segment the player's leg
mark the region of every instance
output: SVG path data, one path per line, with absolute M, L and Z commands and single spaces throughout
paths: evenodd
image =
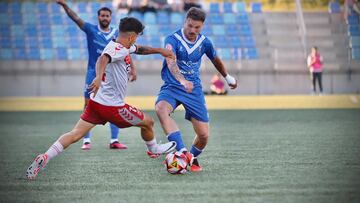
M 26 174 L 26 176 L 30 179 L 34 179 L 37 175 L 40 170 L 44 168 L 48 161 L 56 156 L 72 144 L 78 141 L 85 136 L 85 135 L 88 131 L 96 125 L 80 119 L 73 129 L 71 131 L 60 136 L 58 140 L 43 154 L 38 155 L 33 162 L 28 168 Z
M 322 73 L 320 72 L 316 74 L 318 74 L 318 85 L 319 83 L 320 94 L 324 93 L 323 92 L 322 79 Z
M 119 132 L 119 128 L 114 124 L 110 123 L 111 138 L 109 148 L 112 149 L 125 149 L 129 148 L 125 145 L 119 142 L 118 138 Z
M 199 163 L 197 158 L 202 152 L 206 146 L 208 142 L 209 134 L 209 123 L 207 122 L 203 122 L 193 118 L 191 120 L 196 135 L 194 139 L 193 144 L 190 151 L 193 155 L 194 157 L 193 165 L 191 167 L 191 171 L 196 172 L 198 172 L 202 170 L 202 168 Z
M 316 91 L 316 73 L 312 72 L 314 73 L 311 73 L 312 86 L 312 90 L 315 95 Z
M 91 135 L 90 131 L 86 133 L 83 139 L 83 144 L 81 148 L 81 149 L 86 150 L 90 150 L 91 146 L 91 138 L 90 140 Z M 85 109 L 89 101 L 90 95 L 90 93 L 88 89 L 87 90 L 87 86 L 86 84 L 84 95 L 84 109 Z

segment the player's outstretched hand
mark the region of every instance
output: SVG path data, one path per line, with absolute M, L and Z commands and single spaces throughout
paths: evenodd
M 185 80 L 181 80 L 180 82 L 184 87 L 188 93 L 191 93 L 193 88 L 193 83 L 190 81 L 183 79 Z
M 175 60 L 176 58 L 173 52 L 173 51 L 166 49 L 162 49 L 160 53 L 163 57 L 168 58 Z
M 101 78 L 96 77 L 92 82 L 89 87 L 90 90 L 91 88 L 90 94 L 93 93 L 94 93 L 93 97 L 95 97 L 95 95 L 96 95 L 99 88 L 100 88 L 101 82 Z
M 228 74 L 227 76 L 226 74 L 225 80 L 226 80 L 228 84 L 231 89 L 235 89 L 237 87 L 237 83 L 238 83 L 236 79 L 232 76 Z
M 129 73 L 129 81 L 132 82 L 136 81 L 137 77 L 137 73 L 135 69 L 133 67 Z
M 229 84 L 230 89 L 234 89 L 237 88 L 237 79 L 235 83 L 236 84 Z

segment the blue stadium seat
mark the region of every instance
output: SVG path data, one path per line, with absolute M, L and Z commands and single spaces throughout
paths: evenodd
M 50 23 L 53 25 L 63 25 L 64 23 L 62 19 L 62 16 L 59 14 L 53 14 L 55 15 L 51 15 L 51 19 Z
M 71 25 L 67 27 L 65 32 L 66 32 L 69 37 L 75 37 L 79 36 L 82 31 L 81 30 L 81 29 L 74 25 Z
M 251 36 L 252 34 L 252 33 L 251 29 L 249 25 L 241 25 L 239 28 L 239 34 L 243 36 Z
M 233 4 L 229 2 L 224 2 L 223 5 L 223 9 L 224 13 L 233 13 L 233 9 L 232 6 Z
M 41 56 L 40 58 L 40 50 L 37 48 L 31 48 L 33 49 L 28 49 L 26 53 L 27 57 L 27 59 L 32 60 L 40 60 Z
M 38 36 L 38 32 L 36 27 L 34 26 L 26 26 L 25 29 L 25 36 L 30 37 L 36 37 Z
M 66 48 L 67 46 L 67 40 L 63 37 L 53 37 L 52 39 L 52 43 L 54 48 Z
M 238 26 L 236 25 L 228 25 L 225 27 L 226 33 L 227 35 L 232 36 L 238 36 L 239 34 Z
M 49 16 L 46 14 L 37 14 L 36 16 L 37 20 L 37 24 L 40 25 L 50 25 L 51 23 Z
M 47 26 L 42 26 L 38 27 L 38 35 L 43 38 L 51 38 L 52 36 L 51 32 L 51 28 L 48 24 Z
M 95 16 L 89 13 L 78 13 L 78 16 L 86 22 L 94 23 L 94 19 L 97 19 L 94 17 Z
M 68 59 L 67 50 L 68 49 L 62 48 L 57 48 L 56 50 L 55 48 L 56 55 L 56 59 L 59 60 L 66 60 Z
M 62 10 L 61 6 L 54 2 L 52 3 L 50 3 L 49 6 L 49 13 L 52 14 L 60 14 L 61 12 L 61 8 Z
M 8 24 L 9 24 L 10 19 L 8 14 L 6 13 L 0 13 L 0 23 L 1 25 Z
M 340 4 L 337 2 L 329 2 L 329 13 L 340 13 L 341 11 Z
M 206 36 L 210 36 L 213 35 L 213 30 L 211 25 L 205 24 L 203 27 L 202 31 L 201 32 L 202 34 Z
M 350 45 L 353 49 L 354 48 L 360 47 L 360 36 L 352 36 L 350 39 Z
M 253 48 L 255 47 L 255 43 L 252 37 L 245 37 L 241 39 L 242 41 L 243 48 L 244 47 L 249 48 Z
M 78 12 L 83 13 L 89 12 L 87 10 L 87 8 L 88 4 L 84 2 L 80 2 L 76 4 L 78 11 Z
M 230 37 L 230 41 L 229 46 L 233 48 L 240 48 L 242 47 L 242 43 L 240 38 L 236 36 L 237 37 Z
M 229 42 L 227 37 L 223 36 L 218 36 L 211 38 L 213 39 L 213 43 L 216 48 L 228 48 L 229 46 Z
M 212 28 L 213 35 L 218 36 L 225 36 L 225 32 L 226 33 L 224 25 L 213 25 Z
M 27 59 L 27 55 L 25 51 L 24 53 L 24 48 L 21 47 L 20 49 L 12 49 L 13 60 L 14 59 L 21 60 L 25 60 Z
M 8 4 L 8 6 L 10 13 L 14 14 L 18 14 L 21 13 L 21 3 L 17 2 L 12 2 Z
M 173 26 L 168 24 L 166 25 L 159 25 L 159 31 L 161 35 L 165 36 L 169 35 L 175 31 L 177 29 Z
M 40 48 L 48 49 L 52 49 L 53 47 L 52 43 L 52 39 L 50 37 L 48 38 L 41 38 L 39 45 Z
M 170 17 L 171 24 L 176 25 L 181 25 L 183 22 L 183 15 L 179 13 L 172 13 L 171 12 Z
M 210 13 L 220 13 L 220 4 L 218 3 L 210 3 Z
M 245 2 L 236 2 L 235 5 L 236 3 L 236 8 L 238 13 L 245 13 L 246 11 L 246 6 Z
M 254 13 L 262 13 L 262 4 L 258 2 L 252 2 L 251 5 L 251 12 Z
M 132 17 L 136 18 L 141 21 L 143 22 L 144 18 L 143 20 L 143 14 L 139 12 L 135 11 L 132 12 L 128 15 L 131 17 Z
M 61 37 L 63 38 L 66 34 L 64 29 L 63 26 L 59 25 L 52 25 L 51 28 L 51 35 L 54 37 Z
M 255 48 L 252 48 L 248 49 L 247 55 L 249 59 L 257 59 L 258 57 L 257 50 Z
M 359 60 L 360 60 L 360 48 L 353 48 L 352 51 L 352 59 Z
M 169 16 L 167 12 L 163 12 L 161 11 L 157 13 L 157 23 L 161 25 L 168 25 L 170 22 Z
M 224 13 L 223 15 L 223 19 L 225 24 L 236 24 L 236 15 L 232 13 Z
M 222 49 L 217 49 L 217 53 L 219 57 L 223 60 L 229 60 L 233 59 L 234 55 L 233 57 L 234 53 L 233 55 L 233 50 L 228 48 L 220 48 Z
M 146 12 L 144 15 L 144 23 L 147 25 L 155 25 L 156 23 L 156 14 L 153 12 Z
M 242 24 L 249 24 L 249 22 L 248 15 L 245 13 L 241 13 L 237 15 L 237 23 Z
M 359 16 L 357 14 L 353 13 L 352 14 L 348 16 L 348 23 L 351 25 L 358 25 L 359 23 Z
M 75 34 L 74 36 L 70 36 L 68 39 L 68 47 L 71 48 L 76 49 L 80 49 L 82 47 L 81 44 L 82 43 L 86 43 L 86 41 L 84 40 L 80 40 Z
M 10 28 L 11 32 L 11 36 L 24 37 L 24 27 L 20 25 L 12 25 Z
M 36 3 L 37 13 L 46 13 L 47 15 L 48 11 L 48 4 L 43 2 L 38 2 Z
M 36 7 L 34 3 L 32 2 L 27 1 L 21 4 L 21 12 L 23 13 L 27 13 L 31 12 L 29 13 L 34 13 L 34 12 L 36 9 Z
M 26 47 L 29 48 L 33 49 L 34 48 L 38 48 L 39 46 L 39 42 L 38 37 L 26 37 L 25 40 Z
M 97 2 L 91 1 L 89 2 L 90 6 L 90 12 L 93 13 L 97 12 L 101 7 L 101 4 Z
M 11 48 L 11 38 L 9 37 L 3 37 L 3 35 L 0 39 L 0 46 L 2 49 L 7 48 Z
M 8 5 L 10 5 L 6 2 L 0 2 L 0 13 L 7 13 L 9 9 Z
M 215 13 L 216 14 L 210 14 L 209 18 L 209 22 L 212 24 L 221 24 L 225 23 L 223 21 L 223 16 L 219 14 Z
M 350 25 L 348 28 L 348 34 L 351 36 L 360 36 L 360 26 L 358 25 Z
M 163 47 L 160 40 L 159 36 L 154 36 L 156 37 L 148 37 L 147 40 L 147 44 L 153 47 Z
M 146 36 L 158 36 L 159 32 L 158 26 L 156 24 L 154 25 L 149 25 L 145 27 L 144 34 Z
M 23 17 L 22 21 L 24 25 L 32 25 L 36 26 L 36 24 L 38 24 L 37 20 L 38 20 L 36 16 L 35 17 L 33 13 L 24 13 L 22 17 Z
M 12 38 L 12 48 L 25 48 L 25 42 L 24 38 Z
M 0 51 L 0 58 L 3 60 L 9 60 L 13 59 L 12 49 L 5 49 L 1 48 Z
M 43 60 L 50 60 L 54 59 L 54 56 L 53 49 L 40 49 L 40 59 Z
M 13 25 L 21 25 L 23 24 L 22 19 L 23 19 L 22 17 L 22 13 L 12 13 L 10 16 L 11 21 L 9 22 Z

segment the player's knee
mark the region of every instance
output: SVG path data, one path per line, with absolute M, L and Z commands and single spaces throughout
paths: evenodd
M 197 135 L 199 136 L 198 137 L 200 141 L 200 142 L 205 143 L 209 142 L 208 141 L 209 135 L 209 133 L 201 133 Z
M 153 127 L 155 122 L 153 118 L 149 116 L 148 115 L 145 119 L 145 123 L 144 121 L 146 127 L 151 128 Z
M 157 104 L 155 107 L 156 112 L 158 117 L 161 118 L 165 116 L 168 116 L 170 113 L 168 109 L 162 105 L 161 104 Z

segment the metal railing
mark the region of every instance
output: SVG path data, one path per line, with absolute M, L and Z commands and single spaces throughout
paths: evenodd
M 307 33 L 305 23 L 302 7 L 301 0 L 296 0 L 296 11 L 297 21 L 299 28 L 299 32 L 301 39 L 302 46 L 304 55 L 304 59 L 306 59 L 307 55 L 307 44 L 306 37 Z

